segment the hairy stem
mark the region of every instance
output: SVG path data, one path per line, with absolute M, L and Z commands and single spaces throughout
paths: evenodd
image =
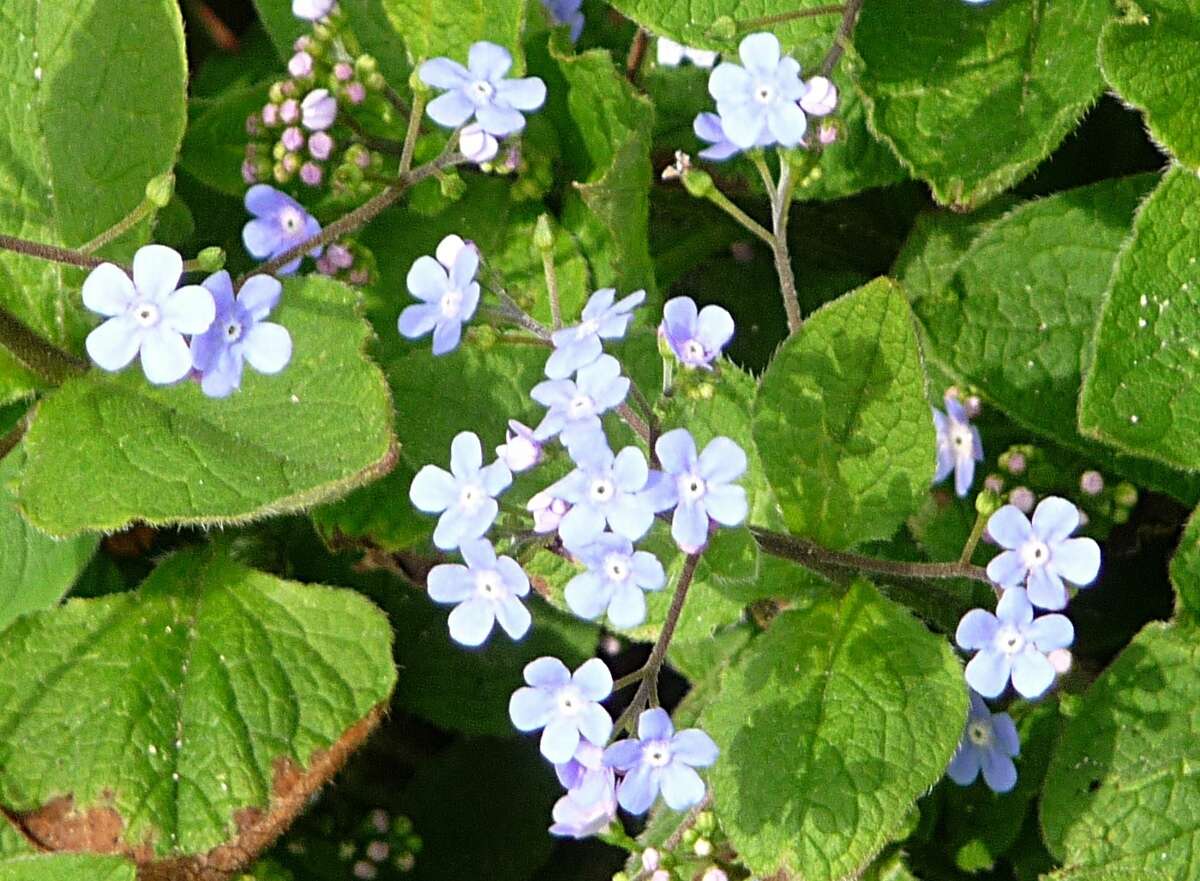
M 628 53 L 625 66 L 626 78 L 631 82 L 635 82 L 639 72 L 649 44 L 649 33 L 643 28 L 639 27 L 635 34 Z
M 143 199 L 128 215 L 109 228 L 78 248 L 79 252 L 83 254 L 91 254 L 123 235 L 154 212 L 156 206 L 148 199 Z
M 718 189 L 714 186 L 707 191 L 706 198 L 726 213 L 746 229 L 762 240 L 769 246 L 774 248 L 774 238 L 771 232 L 765 228 L 743 211 Z
M 0 235 L 0 249 L 6 250 L 49 261 L 90 269 L 109 261 L 87 255 L 76 250 L 30 241 L 7 235 Z
M 543 269 L 548 292 L 552 319 L 552 327 L 554 331 L 563 328 L 560 294 L 554 257 L 553 249 L 544 249 L 542 255 Z
M 845 12 L 845 6 L 841 4 L 832 4 L 770 15 L 758 18 L 740 21 L 737 26 L 739 31 L 755 30 L 795 20 L 834 14 L 840 14 Z
M 59 384 L 71 376 L 81 374 L 87 370 L 87 364 L 68 352 L 54 345 L 37 334 L 11 313 L 4 309 L 0 309 L 0 345 L 9 351 L 25 367 L 50 383 Z
M 988 518 L 980 511 L 977 516 L 971 532 L 965 544 L 959 559 L 960 563 L 969 564 L 979 543 L 985 531 Z
M 29 426 L 29 416 L 26 414 L 20 418 L 10 431 L 0 438 L 0 462 L 19 444 Z
M 842 20 L 835 35 L 833 44 L 823 60 L 819 68 L 820 75 L 827 77 L 831 74 L 844 52 L 853 31 L 864 0 L 848 0 L 844 7 Z
M 772 186 L 769 170 L 764 162 L 760 167 L 764 182 L 773 193 L 772 204 L 773 233 L 770 242 L 780 286 L 790 335 L 796 333 L 801 327 L 803 322 L 799 305 L 794 274 L 791 264 L 788 243 L 788 224 L 793 191 L 796 185 L 794 170 L 786 158 L 781 156 L 781 167 L 778 183 Z
M 399 172 L 401 176 L 405 175 L 410 171 L 414 149 L 420 130 L 426 102 L 424 92 L 415 93 L 401 154 Z

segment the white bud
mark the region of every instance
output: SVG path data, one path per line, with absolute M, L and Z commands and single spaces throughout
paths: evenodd
M 496 448 L 497 457 L 505 463 L 513 473 L 519 473 L 530 469 L 540 461 L 542 454 L 542 446 L 533 436 L 532 430 L 515 420 L 510 420 L 505 443 Z
M 459 150 L 469 160 L 477 164 L 488 162 L 498 154 L 499 143 L 496 138 L 484 130 L 479 124 L 475 123 L 464 128 L 459 135 Z
M 828 78 L 821 76 L 811 77 L 806 83 L 806 91 L 800 100 L 800 107 L 806 114 L 816 117 L 826 116 L 836 110 L 838 99 L 838 90 Z
M 673 67 L 680 65 L 683 60 L 685 49 L 682 45 L 664 37 L 660 37 L 657 41 L 656 51 L 658 65 Z
M 684 55 L 694 66 L 702 68 L 711 68 L 716 63 L 718 52 L 689 47 L 684 50 Z
M 657 869 L 659 865 L 659 854 L 657 850 L 653 848 L 648 848 L 642 853 L 641 860 L 642 866 L 644 871 L 651 872 Z
M 1056 672 L 1060 675 L 1065 675 L 1071 668 L 1073 659 L 1072 654 L 1068 649 L 1062 648 L 1055 649 L 1048 653 L 1047 657 Z
M 712 851 L 712 845 L 710 841 L 704 838 L 698 838 L 693 845 L 693 851 L 697 857 L 706 857 L 710 855 Z
M 559 524 L 569 509 L 569 505 L 563 500 L 552 497 L 546 491 L 541 491 L 533 496 L 527 504 L 527 508 L 534 516 L 534 531 L 539 534 L 550 533 L 557 529 Z
M 702 877 L 701 881 L 728 881 L 728 876 L 723 870 L 716 866 L 712 866 L 706 871 Z

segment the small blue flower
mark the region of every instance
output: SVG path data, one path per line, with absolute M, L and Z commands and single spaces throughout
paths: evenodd
M 1067 606 L 1067 593 L 1064 579 L 1081 588 L 1089 586 L 1098 575 L 1101 561 L 1100 548 L 1091 538 L 1068 538 L 1080 526 L 1079 510 L 1066 499 L 1051 496 L 1042 500 L 1034 512 L 1032 522 L 1014 505 L 1004 505 L 988 521 L 988 533 L 1005 550 L 990 561 L 987 567 L 987 577 L 1003 587 L 1028 586 L 1028 600 L 1039 609 L 1058 610 Z
M 244 199 L 245 207 L 255 217 L 243 227 L 243 242 L 248 252 L 257 259 L 273 258 L 321 233 L 321 226 L 301 205 L 289 196 L 265 184 L 257 184 L 247 191 Z M 279 269 L 279 275 L 290 275 L 298 269 L 301 259 L 297 258 Z M 318 246 L 307 253 L 314 258 L 321 256 L 322 248 Z
M 451 449 L 450 472 L 433 465 L 425 465 L 414 478 L 410 488 L 410 499 L 420 511 L 442 514 L 433 535 L 434 545 L 444 550 L 452 550 L 464 542 L 482 537 L 492 525 L 498 513 L 498 505 L 494 498 L 512 482 L 512 473 L 502 461 L 482 467 L 482 449 L 478 436 L 471 432 L 460 432 L 452 441 Z
M 555 765 L 556 775 L 568 793 L 555 804 L 552 815 L 555 822 L 550 829 L 551 834 L 561 837 L 584 838 L 594 835 L 609 825 L 616 817 L 618 807 L 615 789 L 615 775 L 612 769 L 604 765 L 602 748 L 582 740 L 573 758 L 568 762 Z
M 1011 587 L 1004 591 L 994 615 L 983 609 L 972 609 L 961 619 L 956 632 L 956 642 L 963 650 L 977 652 L 965 669 L 965 680 L 975 691 L 987 698 L 995 698 L 1002 694 L 1010 679 L 1018 693 L 1031 700 L 1044 694 L 1054 682 L 1055 668 L 1046 655 L 1056 649 L 1065 649 L 1073 643 L 1074 631 L 1071 621 L 1061 614 L 1050 614 L 1034 619 L 1034 611 L 1023 588 Z
M 715 437 L 698 456 L 693 437 L 687 429 L 679 428 L 665 433 L 656 441 L 655 450 L 673 491 L 676 502 L 672 523 L 672 537 L 685 553 L 695 553 L 707 543 L 710 518 L 723 525 L 734 526 L 743 522 L 749 512 L 745 489 L 730 484 L 745 472 L 747 465 L 746 455 L 739 445 L 727 437 Z
M 807 120 L 798 103 L 805 93 L 798 62 L 789 57 L 782 57 L 778 39 L 771 33 L 756 33 L 746 37 L 740 42 L 739 53 L 744 67 L 725 61 L 714 69 L 709 80 L 709 92 L 716 101 L 726 137 L 743 150 L 763 144 L 764 133 L 769 133 L 770 142 L 792 147 L 799 145 L 806 131 Z
M 626 774 L 618 789 L 618 801 L 621 807 L 633 814 L 644 814 L 653 803 L 660 790 L 667 805 L 674 810 L 685 810 L 702 802 L 705 791 L 704 783 L 693 768 L 711 766 L 718 757 L 718 748 L 709 736 L 699 729 L 693 728 L 676 733 L 669 715 L 661 707 L 642 711 L 638 720 L 638 740 L 628 739 L 612 744 L 605 752 L 604 763 Z
M 473 316 L 480 300 L 480 286 L 474 279 L 480 263 L 478 249 L 466 243 L 455 252 L 452 264 L 447 268 L 435 258 L 428 256 L 419 257 L 411 267 L 407 277 L 407 286 L 412 295 L 423 302 L 406 307 L 399 316 L 398 331 L 407 338 L 416 339 L 433 331 L 433 355 L 442 355 L 454 350 L 460 342 L 463 324 Z
M 531 626 L 531 615 L 519 599 L 527 595 L 530 588 L 528 578 L 515 560 L 507 556 L 497 557 L 491 544 L 485 540 L 463 541 L 459 549 L 467 565 L 440 564 L 430 571 L 427 581 L 429 597 L 439 603 L 455 605 L 448 618 L 449 631 L 452 639 L 465 646 L 473 647 L 481 645 L 489 636 L 496 622 L 514 641 L 524 636 Z
M 289 363 L 292 352 L 292 340 L 287 329 L 278 324 L 264 320 L 279 302 L 283 287 L 277 279 L 263 274 L 252 276 L 243 285 L 235 298 L 229 273 L 223 270 L 208 277 L 202 284 L 212 295 L 215 306 L 215 319 L 207 331 L 193 339 L 191 349 L 193 367 L 201 373 L 201 388 L 210 397 L 225 397 L 240 387 L 244 361 L 248 362 L 256 371 L 268 375 L 278 373 Z
M 729 312 L 718 305 L 709 305 L 698 311 L 695 301 L 688 297 L 678 297 L 668 301 L 664 306 L 663 319 L 658 332 L 685 367 L 711 370 L 713 362 L 732 338 L 734 331 L 734 322 Z
M 724 161 L 741 152 L 741 148 L 730 140 L 725 134 L 721 118 L 718 114 L 710 112 L 701 112 L 695 119 L 693 125 L 694 132 L 697 137 L 710 145 L 698 154 L 700 158 L 712 161 Z
M 587 567 L 587 571 L 574 576 L 566 586 L 565 599 L 572 611 L 584 619 L 593 620 L 606 613 L 611 624 L 620 630 L 636 627 L 645 622 L 646 603 L 643 591 L 656 591 L 664 586 L 666 578 L 663 566 L 653 554 L 645 551 L 635 551 L 630 540 L 612 533 L 605 533 L 582 548 L 569 550 Z
M 458 128 L 474 117 L 487 134 L 502 137 L 524 129 L 525 119 L 520 111 L 535 111 L 544 103 L 546 95 L 545 83 L 536 77 L 507 80 L 503 78 L 512 66 L 513 60 L 507 49 L 494 43 L 481 41 L 470 46 L 467 68 L 448 58 L 440 57 L 424 62 L 417 71 L 423 82 L 432 87 L 448 90 L 430 103 L 427 108 L 428 115 L 437 123 L 448 128 Z
M 611 734 L 613 725 L 611 718 L 600 702 L 612 695 L 613 679 L 606 665 L 598 658 L 593 658 L 583 664 L 572 674 L 558 658 L 542 656 L 524 667 L 524 679 L 528 685 L 513 692 L 509 706 L 510 717 L 517 729 L 523 732 L 543 730 L 539 749 L 547 759 L 555 763 L 570 762 L 582 739 L 602 748 Z
M 620 375 L 620 363 L 610 355 L 602 355 L 596 362 L 579 370 L 576 380 L 546 380 L 535 385 L 530 393 L 533 400 L 547 407 L 548 411 L 534 431 L 534 438 L 539 441 L 545 441 L 561 433 L 564 444 L 571 448 L 577 440 L 600 430 L 600 415 L 622 404 L 629 390 L 632 381 Z
M 970 424 L 968 415 L 956 396 L 947 394 L 944 398 L 947 413 L 931 408 L 937 436 L 937 465 L 933 483 L 940 483 L 953 471 L 955 475 L 955 489 L 958 497 L 966 497 L 973 482 L 976 462 L 983 460 L 984 456 L 981 439 L 978 430 Z
M 987 786 L 998 794 L 1013 790 L 1017 780 L 1017 773 L 1013 760 L 1020 752 L 1019 736 L 1012 718 L 1006 713 L 992 713 L 980 695 L 972 691 L 970 695 L 970 711 L 962 738 L 947 770 L 947 775 L 960 786 L 967 786 L 973 783 L 981 771 Z
M 526 471 L 538 464 L 543 456 L 542 443 L 535 438 L 533 430 L 516 420 L 509 420 L 505 443 L 496 448 L 497 458 L 505 463 L 514 474 Z
M 578 41 L 585 24 L 585 18 L 581 8 L 583 0 L 542 0 L 542 3 L 555 23 L 569 26 L 572 43 Z
M 191 371 L 192 356 L 184 334 L 201 334 L 208 330 L 216 314 L 212 294 L 204 287 L 193 285 L 177 288 L 183 269 L 182 257 L 173 249 L 160 245 L 148 245 L 138 249 L 133 259 L 132 278 L 113 263 L 103 263 L 90 272 L 82 286 L 82 299 L 88 309 L 107 317 L 106 321 L 90 332 L 86 340 L 86 350 L 94 362 L 106 371 L 119 371 L 140 355 L 143 372 L 149 381 L 156 384 L 169 384 L 181 379 Z
M 645 300 L 645 290 L 639 290 L 615 302 L 616 289 L 606 288 L 595 292 L 584 307 L 579 325 L 558 330 L 551 336 L 555 349 L 547 361 L 545 372 L 550 379 L 565 379 L 578 370 L 597 361 L 601 357 L 603 339 L 611 340 L 623 338 L 632 319 L 632 311 Z
M 661 474 L 652 479 L 644 454 L 634 446 L 625 447 L 615 457 L 607 445 L 596 444 L 583 451 L 572 449 L 579 467 L 546 489 L 549 495 L 573 505 L 559 523 L 559 536 L 568 547 L 582 548 L 602 535 L 606 523 L 615 532 L 635 542 L 646 534 L 653 522 L 654 514 L 669 507 L 669 499 L 664 501 L 657 490 Z

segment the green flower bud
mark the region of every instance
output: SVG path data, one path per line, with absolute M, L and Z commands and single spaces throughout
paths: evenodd
M 988 517 L 994 513 L 1002 506 L 1002 502 L 999 496 L 990 490 L 986 489 L 976 496 L 975 503 L 976 512 L 983 516 Z
M 451 172 L 443 175 L 439 180 L 441 193 L 445 198 L 456 201 L 466 194 L 466 185 L 461 176 L 456 173 Z
M 357 76 L 364 79 L 378 73 L 378 62 L 372 55 L 364 53 L 356 58 L 354 62 L 354 68 Z
M 196 258 L 196 262 L 200 270 L 208 273 L 217 272 L 224 268 L 226 261 L 226 254 L 222 247 L 216 246 L 211 246 L 203 249 L 199 252 Z
M 536 248 L 541 251 L 546 252 L 551 252 L 554 248 L 554 238 L 550 223 L 550 218 L 548 214 L 541 214 L 538 218 L 533 236 L 533 241 Z
M 1113 499 L 1116 504 L 1127 509 L 1131 509 L 1137 504 L 1139 496 L 1137 488 L 1132 484 L 1128 482 L 1120 482 L 1114 489 Z
M 281 104 L 286 98 L 283 91 L 283 86 L 282 82 L 274 82 L 269 89 L 269 100 L 275 104 Z
M 714 184 L 711 177 L 708 173 L 698 169 L 690 168 L 682 174 L 682 181 L 689 194 L 697 198 L 707 198 L 714 188 Z
M 151 179 L 147 184 L 145 190 L 146 199 L 158 208 L 165 208 L 170 201 L 173 195 L 175 178 L 172 172 L 167 172 Z

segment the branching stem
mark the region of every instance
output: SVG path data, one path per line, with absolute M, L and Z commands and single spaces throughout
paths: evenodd
M 780 156 L 781 166 L 778 183 L 773 182 L 765 162 L 760 161 L 759 169 L 771 198 L 773 228 L 770 243 L 778 277 L 790 335 L 795 334 L 801 327 L 803 322 L 800 309 L 794 274 L 791 264 L 788 242 L 788 226 L 792 196 L 797 180 L 795 172 L 785 156 Z
M 92 269 L 108 261 L 85 254 L 77 250 L 39 243 L 6 235 L 0 235 L 0 249 L 35 257 L 43 260 L 75 266 L 86 269 Z
M 864 0 L 848 0 L 844 6 L 842 20 L 834 37 L 833 44 L 823 60 L 819 68 L 820 75 L 827 77 L 831 74 L 844 52 L 847 44 L 852 34 Z

